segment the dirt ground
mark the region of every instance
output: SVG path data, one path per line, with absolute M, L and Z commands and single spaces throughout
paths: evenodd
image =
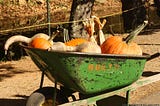
M 0 3 L 0 11 L 1 15 L 0 16 L 0 21 L 1 19 L 10 18 L 8 19 L 17 18 L 21 18 L 34 16 L 39 15 L 46 14 L 47 11 L 46 8 L 47 5 L 45 1 L 44 3 L 40 4 L 28 3 L 25 5 L 16 5 L 12 4 L 2 5 Z M 105 15 L 111 14 L 115 12 L 120 12 L 122 4 L 119 0 L 109 0 L 107 1 L 103 0 L 96 0 L 94 4 L 93 11 L 94 15 L 103 16 L 105 12 Z M 61 13 L 57 15 L 60 17 L 52 16 L 56 18 L 62 17 L 61 18 L 63 22 L 65 20 L 63 20 L 66 16 L 63 14 L 71 11 L 72 1 L 73 0 L 50 0 L 50 13 L 53 14 L 57 12 Z M 103 14 L 97 14 L 99 13 L 95 11 L 99 11 L 102 10 L 104 11 Z M 58 19 L 54 19 L 52 20 L 56 20 Z M 109 11 L 107 10 L 110 9 Z
M 41 73 L 34 63 L 31 61 L 30 57 L 26 56 L 27 57 L 24 57 L 18 61 L 15 61 L 1 62 L 0 65 L 0 106 L 24 106 L 27 99 L 30 94 L 34 91 L 39 88 L 40 83 Z M 148 33 L 144 35 L 137 36 L 135 40 L 137 43 L 141 44 L 142 50 L 146 53 L 153 54 L 157 52 L 160 52 L 160 46 L 156 44 L 159 44 L 159 40 L 160 30 L 154 30 L 153 33 Z M 160 92 L 160 81 L 141 87 L 136 90 L 131 92 L 131 96 L 130 103 L 132 103 L 133 104 L 150 95 Z M 145 66 L 144 72 L 142 78 L 143 78 L 160 73 L 160 57 L 158 57 L 154 59 L 147 62 Z M 46 76 L 45 79 L 44 86 L 53 86 L 53 84 Z

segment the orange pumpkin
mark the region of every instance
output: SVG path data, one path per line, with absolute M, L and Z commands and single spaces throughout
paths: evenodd
M 49 48 L 50 46 L 51 48 L 51 43 L 47 40 L 45 38 L 41 38 L 37 37 L 38 38 L 34 38 L 30 43 L 30 46 L 34 48 L 45 49 L 45 50 Z
M 123 54 L 138 55 L 142 55 L 142 50 L 139 45 L 133 42 L 132 43 L 133 38 L 139 34 L 148 23 L 148 21 L 144 21 L 144 23 L 143 23 L 136 28 L 125 38 L 124 38 L 120 36 L 112 36 L 105 40 L 101 46 L 101 49 L 102 53 L 115 54 Z
M 101 46 L 101 50 L 103 54 L 123 54 L 138 55 L 142 55 L 142 48 L 141 50 L 140 46 L 133 42 L 126 43 L 121 36 L 112 36 L 110 37 L 104 41 L 102 45 Z
M 86 39 L 80 38 L 75 38 L 77 39 L 73 39 L 65 43 L 66 46 L 76 46 L 81 44 L 87 41 Z

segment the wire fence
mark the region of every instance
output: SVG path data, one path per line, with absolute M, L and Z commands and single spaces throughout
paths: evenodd
M 4 33 L 8 32 L 21 30 L 34 28 L 38 27 L 42 27 L 50 25 L 60 25 L 72 23 L 81 22 L 86 20 L 78 20 L 76 21 L 72 21 L 58 22 L 48 22 L 40 24 L 33 25 L 20 27 L 16 28 L 7 29 L 1 30 L 0 29 L 0 33 Z M 106 15 L 101 16 L 100 18 L 104 18 L 113 17 L 117 15 L 123 15 L 121 14 L 127 13 L 134 10 L 144 7 L 146 7 L 146 4 L 143 4 L 143 5 L 136 7 L 123 11 L 118 12 Z M 118 26 L 116 25 L 120 23 L 113 23 L 115 24 L 110 24 L 110 26 Z M 160 25 L 160 23 L 156 23 L 156 25 L 154 22 L 154 26 Z M 149 8 L 148 6 L 147 8 Z M 148 13 L 147 15 L 149 15 Z

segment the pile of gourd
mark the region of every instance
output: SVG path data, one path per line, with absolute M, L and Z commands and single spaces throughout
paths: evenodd
M 135 43 L 132 41 L 135 36 L 146 26 L 147 22 L 146 20 L 142 25 L 139 26 L 125 38 L 124 38 L 121 36 L 112 36 L 105 38 L 103 33 L 102 29 L 106 22 L 106 20 L 102 20 L 104 21 L 101 23 L 99 18 L 95 16 L 92 17 L 92 18 L 88 20 L 83 22 L 85 30 L 87 31 L 88 35 L 88 39 L 80 38 L 71 39 L 70 41 L 66 42 L 53 42 L 53 37 L 49 37 L 49 36 L 43 33 L 39 33 L 35 35 L 31 38 L 26 37 L 21 35 L 16 35 L 9 38 L 6 42 L 4 46 L 5 51 L 7 51 L 10 45 L 14 43 L 15 42 L 23 42 L 27 44 L 30 47 L 47 50 L 50 51 L 55 51 L 74 52 L 80 52 L 93 53 L 112 54 L 123 54 L 138 55 L 142 55 L 142 50 L 139 45 Z M 97 34 L 95 37 L 95 28 L 99 29 L 98 30 Z

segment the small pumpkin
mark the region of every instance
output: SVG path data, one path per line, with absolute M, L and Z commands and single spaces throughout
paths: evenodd
M 38 38 L 35 38 L 31 41 L 29 45 L 34 48 L 45 49 L 45 50 L 49 48 L 49 46 L 50 48 L 52 44 L 47 40 L 45 38 L 41 38 L 37 37 Z
M 142 55 L 142 50 L 139 45 L 133 42 L 132 41 L 135 36 L 139 34 L 142 29 L 147 25 L 148 21 L 146 21 L 141 25 L 139 26 L 133 31 L 125 38 L 124 38 L 120 36 L 112 36 L 106 39 L 101 46 L 101 50 L 103 54 L 122 54 L 137 55 Z
M 125 54 L 138 55 L 142 55 L 142 48 L 141 50 L 140 46 L 133 42 L 127 43 L 123 40 L 123 37 L 119 36 L 112 36 L 108 38 L 101 46 L 101 50 L 103 54 Z
M 67 46 L 76 46 L 81 44 L 85 42 L 87 42 L 87 40 L 82 38 L 76 38 L 71 40 L 67 42 L 65 42 L 66 47 Z

